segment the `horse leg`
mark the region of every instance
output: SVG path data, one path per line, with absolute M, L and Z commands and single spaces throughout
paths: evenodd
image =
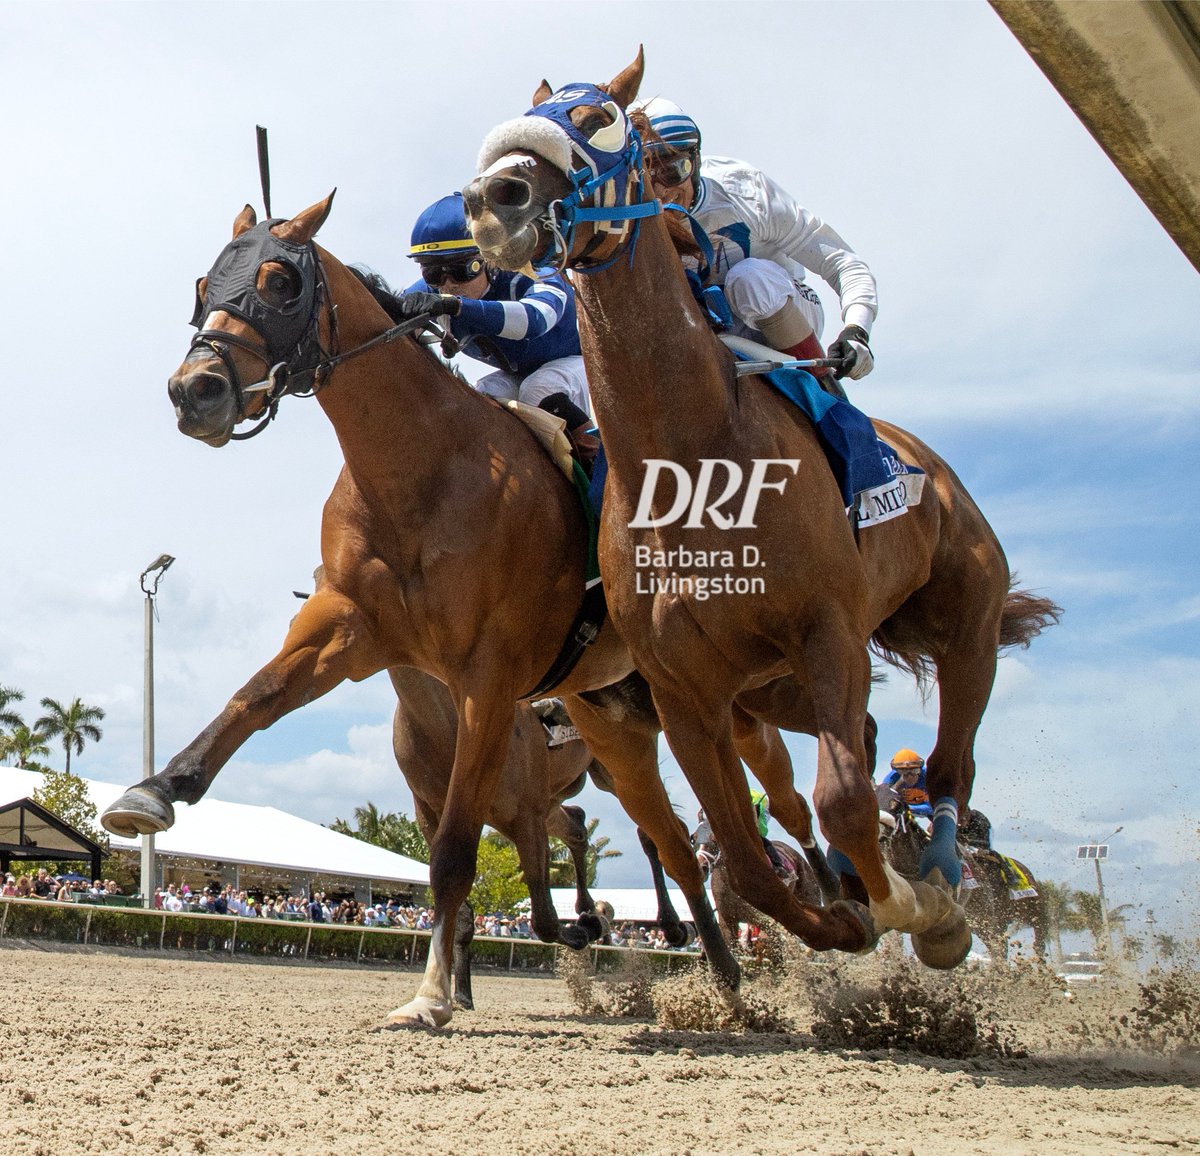
M 936 741 L 927 763 L 927 790 L 935 805 L 930 844 L 921 857 L 919 878 L 953 895 L 961 884 L 961 868 L 957 846 L 958 814 L 968 806 L 975 772 L 973 743 L 994 682 L 996 663 L 996 618 L 971 621 L 965 614 L 959 621 L 973 633 L 957 638 L 955 646 L 945 648 L 936 658 L 939 692 L 939 721 Z M 960 960 L 952 959 L 962 945 L 957 933 L 942 925 L 912 935 L 913 949 L 922 961 L 937 967 L 953 966 Z M 969 939 L 961 955 L 969 949 Z
M 436 913 L 425 974 L 413 1000 L 388 1014 L 388 1025 L 442 1027 L 452 1019 L 450 984 L 457 913 L 469 894 L 475 878 L 479 840 L 502 774 L 515 717 L 515 702 L 510 692 L 477 685 L 454 694 L 459 716 L 454 761 L 445 805 L 431 850 L 430 877 Z
M 562 923 L 550 895 L 548 834 L 554 827 L 563 832 L 561 808 L 554 806 L 546 817 L 526 807 L 521 810 L 515 823 L 505 825 L 503 832 L 515 845 L 531 901 L 531 926 L 538 938 L 547 943 L 562 943 L 573 950 L 580 950 L 592 941 L 591 929 L 576 923 Z
M 883 860 L 879 846 L 878 804 L 867 773 L 864 729 L 871 670 L 865 649 L 855 642 L 853 633 L 831 622 L 809 634 L 795 668 L 807 671 L 819 723 L 817 780 L 814 798 L 822 829 L 831 846 L 848 858 L 867 893 L 872 920 L 880 927 L 922 932 L 934 927 L 954 930 L 953 944 L 962 951 L 947 967 L 961 961 L 969 949 L 970 937 L 961 909 L 946 895 L 925 884 L 907 882 Z
M 694 929 L 689 929 L 682 924 L 671 900 L 667 888 L 665 874 L 655 844 L 639 827 L 637 831 L 639 841 L 651 867 L 652 884 L 656 895 L 657 909 L 657 923 L 670 947 L 681 947 L 690 942 Z
M 664 868 L 678 884 L 687 901 L 710 967 L 720 983 L 735 990 L 740 980 L 740 970 L 720 931 L 705 890 L 686 827 L 675 814 L 658 771 L 655 727 L 630 724 L 630 720 L 610 718 L 602 707 L 576 695 L 565 700 L 569 715 L 594 756 L 608 769 L 618 798 L 627 814 L 652 842 Z
M 595 904 L 588 888 L 588 870 L 587 853 L 589 848 L 586 824 L 586 815 L 583 809 L 576 805 L 564 803 L 552 810 L 547 825 L 547 832 L 562 841 L 569 851 L 574 869 L 576 888 L 575 910 L 578 917 L 577 925 L 586 931 L 588 942 L 595 942 L 603 933 L 603 924 L 595 915 Z
M 100 816 L 106 830 L 127 838 L 164 831 L 174 823 L 173 803 L 181 800 L 193 805 L 201 799 L 222 767 L 253 733 L 266 728 L 291 711 L 327 693 L 346 679 L 361 680 L 389 665 L 378 651 L 367 622 L 354 602 L 328 587 L 322 587 L 306 601 L 293 621 L 280 652 L 235 694 L 218 717 L 159 773 L 130 788 Z
M 456 919 L 453 959 L 453 1002 L 455 1007 L 464 1010 L 474 1010 L 470 948 L 475 932 L 474 911 L 468 900 L 460 906 Z M 431 847 L 436 836 L 438 817 L 434 808 L 414 792 L 414 817 L 427 845 Z
M 840 882 L 814 836 L 811 811 L 804 797 L 795 790 L 793 766 L 790 755 L 779 731 L 779 726 L 805 733 L 815 733 L 816 725 L 810 702 L 797 692 L 785 705 L 781 689 L 795 685 L 793 680 L 779 680 L 757 695 L 741 696 L 735 702 L 732 714 L 734 739 L 739 755 L 754 774 L 769 797 L 771 814 L 798 843 L 816 878 L 825 902 L 832 903 L 840 897 Z M 864 729 L 868 771 L 874 771 L 877 725 L 868 712 Z M 772 724 L 752 714 L 741 705 L 744 700 L 762 706 L 771 713 Z
M 700 802 L 727 863 L 732 887 L 742 899 L 817 949 L 862 950 L 875 940 L 866 912 L 841 902 L 824 909 L 799 903 L 776 874 L 767 857 L 751 808 L 748 782 L 732 739 L 731 703 L 707 702 L 696 708 L 686 696 L 657 684 L 651 686 L 664 733 Z

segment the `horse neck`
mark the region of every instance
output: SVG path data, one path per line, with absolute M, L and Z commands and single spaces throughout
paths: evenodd
M 726 368 L 716 341 L 695 303 L 662 216 L 643 221 L 631 258 L 625 253 L 605 270 L 573 278 L 579 303 L 580 331 L 593 406 L 610 462 L 672 456 L 709 441 L 709 433 L 726 427 L 730 398 Z
M 347 468 L 361 491 L 384 494 L 393 510 L 406 493 L 421 502 L 429 477 L 444 471 L 461 445 L 463 422 L 486 420 L 491 407 L 411 339 L 404 336 L 337 365 L 317 397 L 338 438 Z M 391 320 L 361 283 L 340 263 L 323 251 L 319 252 L 337 319 L 337 347 L 345 354 L 391 327 Z

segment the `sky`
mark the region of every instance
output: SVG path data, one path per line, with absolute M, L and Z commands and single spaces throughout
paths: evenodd
M 1067 613 L 1033 648 L 1004 657 L 978 739 L 975 803 L 993 819 L 995 844 L 1049 879 L 1094 888 L 1092 867 L 1075 862 L 1075 846 L 1113 836 L 1104 882 L 1111 906 L 1128 902 L 1135 931 L 1151 909 L 1160 931 L 1196 936 L 1200 860 L 1200 778 L 1190 711 L 1200 696 L 1199 518 L 1192 477 L 1200 412 L 1200 277 L 985 2 L 739 3 L 732 36 L 729 5 L 712 3 L 406 3 L 0 3 L 0 105 L 3 121 L 0 464 L 7 517 L 0 567 L 0 685 L 22 689 L 30 722 L 44 696 L 102 706 L 104 737 L 71 763 L 85 777 L 130 784 L 142 776 L 143 569 L 163 551 L 178 559 L 160 583 L 155 631 L 157 767 L 187 744 L 278 647 L 317 566 L 319 514 L 341 463 L 337 443 L 316 402 L 289 398 L 264 436 L 216 450 L 178 434 L 164 385 L 186 352 L 195 279 L 209 269 L 246 201 L 261 207 L 253 126 L 270 128 L 273 210 L 287 217 L 339 189 L 320 242 L 343 261 L 366 263 L 400 286 L 414 274 L 406 254 L 411 221 L 430 202 L 470 180 L 487 129 L 524 111 L 538 82 L 606 81 L 646 45 L 645 95 L 669 95 L 701 124 L 707 154 L 741 157 L 763 169 L 845 237 L 877 275 L 881 305 L 872 340 L 877 368 L 851 392 L 862 409 L 913 430 L 953 465 L 995 529 L 1022 584 L 1057 600 Z M 325 824 L 366 802 L 412 814 L 412 801 L 390 753 L 391 685 L 383 675 L 332 692 L 248 741 L 212 786 L 214 798 L 273 805 Z M 899 747 L 932 748 L 937 709 L 895 672 L 872 695 L 883 758 Z M 602 884 L 640 887 L 647 879 L 632 828 L 614 801 L 589 788 L 579 800 L 625 856 L 603 865 Z M 690 820 L 696 804 L 664 744 L 661 770 L 680 811 Z M 816 744 L 791 736 L 798 787 L 811 794 Z

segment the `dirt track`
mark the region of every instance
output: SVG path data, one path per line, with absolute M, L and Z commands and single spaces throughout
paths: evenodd
M 412 994 L 414 975 L 352 969 L 170 959 L 9 944 L 0 953 L 8 977 L 0 1009 L 0 1152 L 55 1156 L 67 1152 L 345 1153 L 604 1152 L 632 1153 L 807 1152 L 835 1153 L 1150 1152 L 1200 1150 L 1200 1097 L 1196 1065 L 1133 1052 L 1096 1057 L 1079 1054 L 1081 1031 L 1102 1031 L 1114 1012 L 1104 1001 L 1040 992 L 1024 1008 L 1007 999 L 1005 1029 L 1032 1043 L 1025 1058 L 936 1059 L 899 1051 L 866 1052 L 819 1045 L 808 1032 L 741 1033 L 664 1030 L 653 1023 L 580 1016 L 563 981 L 482 977 L 476 981 L 477 1012 L 460 1014 L 442 1034 L 372 1032 L 382 1015 Z

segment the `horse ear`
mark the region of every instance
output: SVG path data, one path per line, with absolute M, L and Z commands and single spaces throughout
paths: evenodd
M 272 228 L 271 232 L 282 240 L 301 245 L 309 243 L 320 229 L 329 215 L 336 192 L 336 187 L 326 199 L 311 206 L 291 219 Z
M 644 74 L 644 48 L 639 46 L 638 54 L 634 61 L 605 87 L 622 108 L 627 108 L 636 99 Z
M 551 96 L 553 91 L 547 79 L 543 79 L 535 92 L 532 99 L 532 107 L 536 107 L 545 102 Z
M 233 238 L 235 239 L 253 227 L 257 222 L 256 214 L 254 209 L 250 204 L 246 204 L 244 208 L 234 221 L 233 230 Z

